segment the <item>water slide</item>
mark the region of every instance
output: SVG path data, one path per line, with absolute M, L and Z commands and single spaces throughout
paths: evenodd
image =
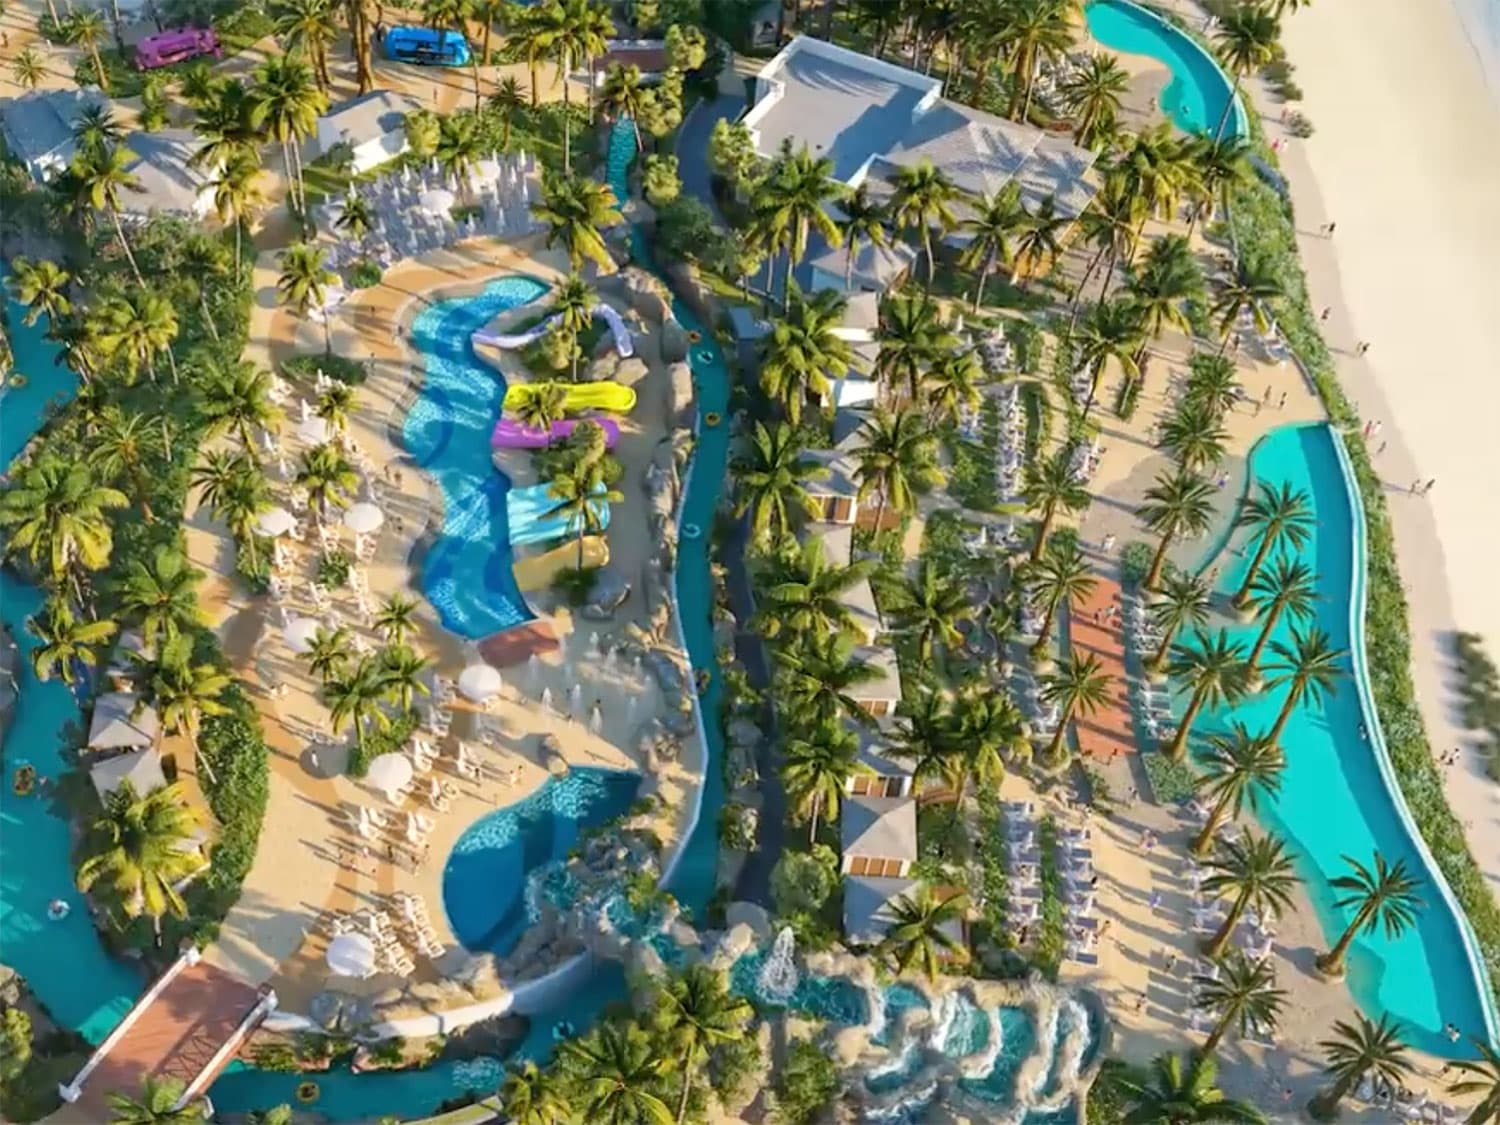
M 558 317 L 554 315 L 518 334 L 495 334 L 482 331 L 473 332 L 472 339 L 474 344 L 491 346 L 506 350 L 515 350 L 528 346 L 543 336 Z M 628 329 L 619 313 L 613 307 L 599 302 L 592 310 L 593 315 L 604 318 L 610 330 L 615 348 L 622 357 L 629 357 L 634 354 L 633 343 Z
M 562 407 L 569 412 L 589 410 L 601 410 L 624 414 L 632 410 L 636 403 L 636 393 L 633 389 L 612 382 L 577 384 L 560 384 L 566 391 Z M 538 388 L 553 385 L 547 383 L 511 385 L 506 392 L 503 403 L 505 409 L 514 411 L 538 392 Z
M 492 434 L 491 441 L 492 448 L 513 449 L 543 449 L 553 441 L 568 437 L 579 423 L 572 420 L 561 420 L 551 423 L 549 434 L 536 427 L 523 424 L 515 420 L 502 417 L 497 423 Z M 602 428 L 606 441 L 606 448 L 614 449 L 619 437 L 619 428 L 617 423 L 609 419 L 590 419 Z
M 561 514 L 548 514 L 558 501 L 549 492 L 550 484 L 544 484 L 512 489 L 507 495 L 507 507 L 509 526 L 509 542 L 512 547 L 544 543 L 567 536 L 576 536 L 578 528 Z M 608 528 L 610 513 L 608 502 L 601 499 L 594 506 L 601 528 Z
M 577 542 L 570 540 L 542 553 L 513 560 L 513 571 L 517 584 L 523 593 L 532 593 L 548 589 L 558 572 L 576 567 L 578 560 Z M 606 566 L 609 560 L 609 552 L 605 536 L 590 535 L 584 537 L 584 567 L 596 568 Z

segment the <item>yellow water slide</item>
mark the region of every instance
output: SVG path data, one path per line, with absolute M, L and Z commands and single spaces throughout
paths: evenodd
M 579 384 L 519 384 L 508 387 L 504 400 L 504 409 L 514 411 L 546 386 L 561 385 L 565 390 L 564 409 L 569 412 L 580 412 L 590 410 L 601 410 L 622 414 L 633 410 L 637 398 L 635 390 L 613 382 L 598 382 Z
M 532 593 L 549 588 L 553 579 L 561 570 L 575 568 L 578 562 L 578 547 L 575 539 L 568 539 L 550 550 L 513 561 L 512 569 L 519 588 L 524 593 Z M 599 568 L 608 564 L 609 554 L 606 537 L 594 535 L 584 538 L 584 567 Z

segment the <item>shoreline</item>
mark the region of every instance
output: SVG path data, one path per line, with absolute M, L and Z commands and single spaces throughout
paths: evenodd
M 1492 0 L 1452 0 L 1454 11 L 1458 19 L 1462 35 L 1473 54 L 1493 100 L 1500 107 L 1500 7 Z M 1486 16 L 1486 3 L 1490 14 Z

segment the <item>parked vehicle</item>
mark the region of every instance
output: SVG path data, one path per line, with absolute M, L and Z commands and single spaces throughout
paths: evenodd
M 416 63 L 420 65 L 465 66 L 471 62 L 470 48 L 464 36 L 453 30 L 438 31 L 430 28 L 397 26 L 385 32 L 382 43 L 386 56 L 394 60 Z

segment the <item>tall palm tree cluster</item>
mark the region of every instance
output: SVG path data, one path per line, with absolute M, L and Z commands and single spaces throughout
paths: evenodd
M 409 722 L 416 696 L 429 694 L 423 675 L 429 664 L 409 643 L 415 631 L 417 602 L 397 593 L 382 602 L 374 622 L 385 643 L 379 650 L 364 655 L 355 649 L 353 636 L 347 628 L 320 628 L 312 637 L 304 657 L 311 673 L 321 681 L 324 700 L 328 706 L 334 731 L 341 731 L 352 725 L 356 741 L 356 756 L 350 767 L 357 776 L 364 768 L 371 731 L 390 729 L 397 717 Z

